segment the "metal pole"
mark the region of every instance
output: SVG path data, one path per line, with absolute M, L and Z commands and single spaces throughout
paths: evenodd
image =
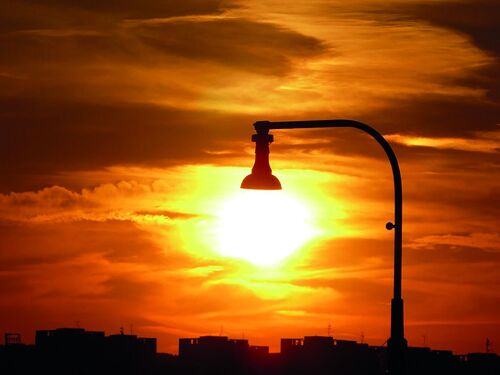
M 386 139 L 376 130 L 370 126 L 361 122 L 350 120 L 339 119 L 339 120 L 288 121 L 282 122 L 258 121 L 253 125 L 258 134 L 268 134 L 270 129 L 300 129 L 323 128 L 355 128 L 364 131 L 374 138 L 383 148 L 390 162 L 393 174 L 394 188 L 394 222 L 388 222 L 385 227 L 389 230 L 394 229 L 394 270 L 393 297 L 391 301 L 391 335 L 388 341 L 388 367 L 390 375 L 397 375 L 404 374 L 404 359 L 406 351 L 407 342 L 404 336 L 404 308 L 401 290 L 402 290 L 402 180 L 399 165 L 395 154 L 392 148 Z

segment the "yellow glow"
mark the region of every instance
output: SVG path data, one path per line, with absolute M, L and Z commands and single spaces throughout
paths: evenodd
M 219 214 L 217 230 L 219 242 L 219 250 L 222 255 L 243 259 L 258 265 L 268 266 L 276 264 L 297 250 L 315 235 L 315 231 L 310 223 L 310 213 L 307 207 L 297 199 L 283 191 L 241 190 L 224 204 Z

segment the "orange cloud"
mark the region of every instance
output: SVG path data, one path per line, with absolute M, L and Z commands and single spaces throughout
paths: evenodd
M 407 136 L 396 134 L 386 136 L 387 139 L 394 142 L 399 143 L 412 147 L 412 146 L 429 147 L 445 149 L 449 149 L 480 152 L 495 153 L 500 149 L 500 131 L 494 132 L 484 132 L 480 138 L 471 139 L 469 138 L 435 138 L 425 137 Z

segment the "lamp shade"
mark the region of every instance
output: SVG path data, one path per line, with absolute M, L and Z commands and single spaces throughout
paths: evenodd
M 273 142 L 273 136 L 266 133 L 259 133 L 252 136 L 252 141 L 256 143 L 255 154 L 255 161 L 252 169 L 252 173 L 244 178 L 241 184 L 241 188 L 246 189 L 269 190 L 280 190 L 282 189 L 280 181 L 272 173 L 269 161 L 269 144 Z
M 244 178 L 241 184 L 241 188 L 244 189 L 269 190 L 281 190 L 282 188 L 280 181 L 277 177 L 270 173 L 261 174 L 253 172 Z

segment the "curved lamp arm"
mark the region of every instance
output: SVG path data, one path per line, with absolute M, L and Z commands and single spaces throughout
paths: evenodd
M 296 129 L 319 128 L 355 128 L 364 131 L 374 138 L 383 148 L 390 162 L 393 174 L 395 202 L 394 213 L 394 223 L 386 223 L 387 230 L 395 229 L 395 257 L 394 261 L 395 265 L 395 275 L 394 298 L 401 298 L 401 266 L 396 267 L 396 264 L 401 265 L 402 259 L 402 182 L 400 170 L 397 158 L 392 148 L 386 139 L 376 130 L 372 127 L 359 121 L 338 119 L 339 120 L 322 120 L 281 122 L 259 121 L 254 124 L 254 128 L 258 134 L 266 134 L 272 129 Z

